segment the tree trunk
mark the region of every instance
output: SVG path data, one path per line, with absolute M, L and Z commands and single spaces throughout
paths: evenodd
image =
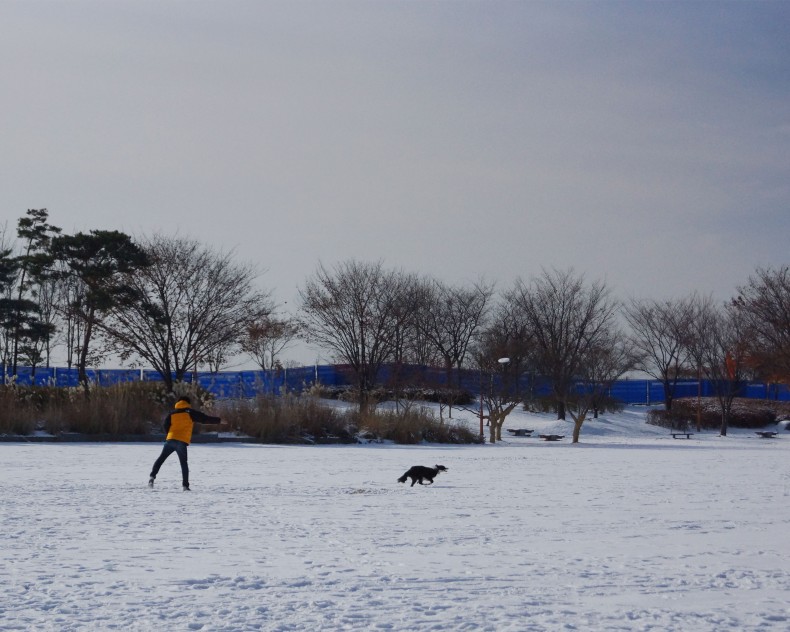
M 566 411 L 565 402 L 561 400 L 557 400 L 557 420 L 566 420 Z
M 359 394 L 359 407 L 360 419 L 365 420 L 368 416 L 370 405 L 370 398 L 369 393 L 366 388 L 361 388 Z
M 504 419 L 500 411 L 491 410 L 488 415 L 489 433 L 489 442 L 493 444 L 498 440 L 501 440 L 501 429 Z
M 665 406 L 665 410 L 668 412 L 672 410 L 673 402 L 673 394 L 667 382 L 664 382 Z
M 728 425 L 729 411 L 722 405 L 722 419 L 720 432 L 720 436 L 727 436 Z
M 90 397 L 90 389 L 86 369 L 89 347 L 92 335 L 93 321 L 93 313 L 91 310 L 89 317 L 86 321 L 84 333 L 81 347 L 79 351 L 78 360 L 78 382 L 82 385 L 86 399 Z
M 581 414 L 578 418 L 574 418 L 574 423 L 573 436 L 572 443 L 578 443 L 579 441 L 580 432 L 586 416 L 586 414 Z
M 454 394 L 452 394 L 453 387 L 452 382 L 452 366 L 451 361 L 447 358 L 445 358 L 445 381 L 446 391 L 448 394 L 448 418 L 452 419 L 453 404 Z

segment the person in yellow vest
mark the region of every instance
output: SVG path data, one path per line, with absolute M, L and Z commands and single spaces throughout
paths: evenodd
M 191 441 L 194 424 L 198 423 L 202 425 L 217 425 L 221 429 L 227 427 L 227 423 L 222 421 L 221 417 L 214 417 L 192 408 L 189 398 L 181 397 L 175 404 L 174 410 L 168 413 L 163 422 L 163 427 L 167 433 L 165 442 L 161 454 L 156 460 L 151 471 L 148 485 L 153 488 L 155 479 L 163 463 L 174 452 L 178 455 L 182 473 L 182 488 L 185 492 L 190 490 L 189 481 L 189 472 L 187 454 L 187 448 Z

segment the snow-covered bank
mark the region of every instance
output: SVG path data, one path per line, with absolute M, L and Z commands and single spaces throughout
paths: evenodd
M 343 630 L 786 630 L 790 624 L 790 465 L 790 439 L 762 440 L 742 431 L 724 439 L 712 433 L 678 441 L 633 419 L 625 413 L 585 425 L 580 445 L 518 437 L 494 446 L 349 446 L 297 447 L 225 444 L 191 447 L 193 493 L 181 493 L 177 459 L 166 462 L 153 493 L 144 484 L 159 447 L 152 444 L 0 444 L 0 489 L 3 499 L 0 628 L 8 630 Z M 432 486 L 410 488 L 395 481 L 412 464 L 449 466 Z M 556 423 L 547 418 L 532 418 L 532 425 Z

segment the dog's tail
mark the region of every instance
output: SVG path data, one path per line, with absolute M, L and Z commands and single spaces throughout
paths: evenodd
M 404 473 L 404 475 L 397 479 L 399 483 L 405 483 L 407 479 L 407 473 Z

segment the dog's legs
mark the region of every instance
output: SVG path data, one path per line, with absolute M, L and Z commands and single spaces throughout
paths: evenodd
M 413 478 L 412 481 L 411 486 L 412 488 L 417 481 L 417 478 Z

